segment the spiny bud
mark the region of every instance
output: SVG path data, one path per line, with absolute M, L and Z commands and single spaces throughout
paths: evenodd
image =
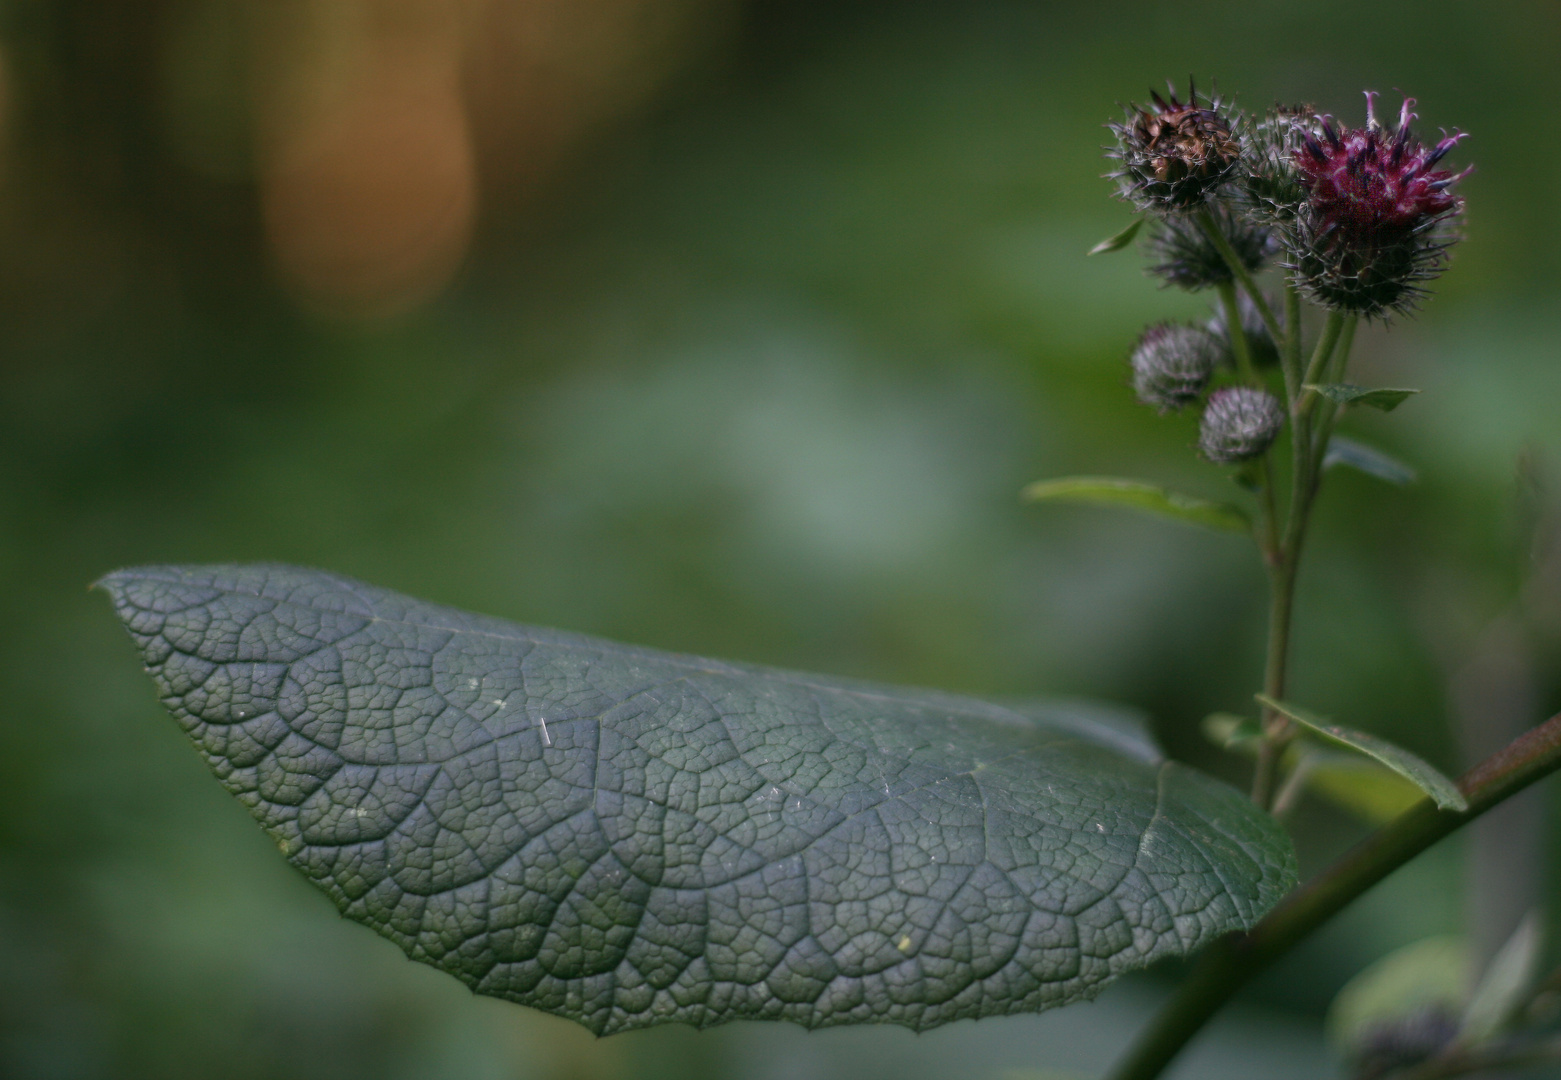
M 1211 377 L 1222 353 L 1221 343 L 1204 328 L 1185 324 L 1164 322 L 1148 326 L 1130 353 L 1133 387 L 1140 402 L 1156 408 L 1162 413 L 1176 411 L 1199 398 Z
M 1218 464 L 1235 464 L 1255 458 L 1264 453 L 1277 437 L 1284 421 L 1284 410 L 1276 398 L 1265 391 L 1248 387 L 1227 387 L 1211 394 L 1201 420 L 1199 447 L 1205 457 Z
M 1229 282 L 1234 278 L 1229 265 L 1195 219 L 1190 214 L 1176 213 L 1154 222 L 1146 242 L 1149 257 L 1158 261 L 1150 265 L 1148 272 L 1163 279 L 1168 284 L 1192 291 Z M 1222 202 L 1216 201 L 1208 205 L 1213 219 L 1248 272 L 1258 272 L 1277 249 L 1277 241 L 1269 228 L 1251 221 Z
M 1291 227 L 1309 195 L 1295 157 L 1308 136 L 1320 135 L 1322 119 L 1311 104 L 1274 106 L 1262 119 L 1245 125 L 1244 166 L 1237 175 L 1248 213 L 1277 230 Z
M 1368 317 L 1408 310 L 1425 291 L 1418 284 L 1437 276 L 1443 268 L 1446 250 L 1457 237 L 1449 226 L 1462 209 L 1462 201 L 1449 189 L 1468 172 L 1456 174 L 1433 167 L 1458 144 L 1463 134 L 1447 135 L 1429 150 L 1410 134 L 1414 98 L 1404 100 L 1396 132 L 1379 123 L 1374 112 L 1375 94 L 1367 92 L 1367 127 L 1337 130 L 1330 118 L 1323 118 L 1318 134 L 1306 133 L 1293 158 L 1308 196 L 1297 218 L 1294 241 L 1295 281 L 1316 301 L 1332 309 Z
M 1231 179 L 1241 159 L 1240 148 L 1228 110 L 1218 97 L 1206 98 L 1202 106 L 1190 79 L 1188 102 L 1182 103 L 1171 87 L 1168 100 L 1151 91 L 1151 106 L 1130 105 L 1123 123 L 1107 125 L 1116 137 L 1116 145 L 1106 155 L 1120 161 L 1122 167 L 1110 176 L 1117 181 L 1121 197 L 1142 209 L 1183 210 L 1201 206 L 1218 187 Z
M 1241 326 L 1246 336 L 1253 362 L 1258 367 L 1272 366 L 1280 361 L 1278 347 L 1258 309 L 1244 291 L 1238 294 L 1237 304 Z M 1214 335 L 1225 345 L 1227 359 L 1234 365 L 1234 345 L 1230 343 L 1223 305 L 1215 305 L 1213 312 L 1206 325 L 1210 333 Z M 1283 327 L 1283 312 L 1275 310 L 1275 314 Z

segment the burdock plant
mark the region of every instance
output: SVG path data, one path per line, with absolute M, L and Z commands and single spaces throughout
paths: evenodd
M 1281 818 L 1344 748 L 1365 755 L 1417 785 L 1426 797 L 1328 870 L 1290 895 L 1252 930 L 1226 936 L 1204 952 L 1180 991 L 1125 1058 L 1115 1080 L 1151 1080 L 1239 986 L 1349 901 L 1433 842 L 1561 764 L 1561 716 L 1541 726 L 1455 783 L 1406 750 L 1316 716 L 1288 699 L 1287 677 L 1297 568 L 1326 471 L 1339 464 L 1400 484 L 1414 473 L 1372 447 L 1335 435 L 1335 426 L 1355 408 L 1393 409 L 1417 391 L 1350 383 L 1351 352 L 1360 319 L 1387 321 L 1408 314 L 1445 267 L 1465 205 L 1457 184 L 1468 174 L 1442 165 L 1465 136 L 1451 133 L 1426 146 L 1412 132 L 1414 99 L 1405 98 L 1395 126 L 1383 125 L 1368 91 L 1364 126 L 1352 129 L 1310 105 L 1282 105 L 1253 118 L 1217 97 L 1202 98 L 1189 84 L 1186 96 L 1152 94 L 1150 107 L 1129 106 L 1125 121 L 1110 124 L 1116 193 L 1139 214 L 1134 223 L 1090 253 L 1123 249 L 1144 226 L 1148 272 L 1169 287 L 1217 290 L 1219 305 L 1206 330 L 1230 361 L 1194 378 L 1172 324 L 1152 325 L 1130 351 L 1131 380 L 1140 400 L 1165 414 L 1203 402 L 1196 450 L 1252 495 L 1246 506 L 1185 496 L 1145 482 L 1098 476 L 1041 481 L 1026 490 L 1032 498 L 1114 502 L 1252 536 L 1270 579 L 1270 607 L 1265 669 L 1254 715 L 1216 714 L 1203 724 L 1211 739 L 1251 761 L 1251 801 Z M 1424 1028 L 1436 1037 L 1392 1040 L 1412 1018 L 1392 1017 L 1363 1030 L 1352 1053 L 1358 1076 L 1452 1076 L 1536 1059 L 1535 1030 L 1522 1011 L 1538 990 L 1511 971 L 1537 948 L 1532 932 L 1486 978 L 1506 991 L 1480 991 L 1463 1020 Z M 1279 279 L 1280 311 L 1258 282 L 1269 274 Z M 1395 1047 L 1389 1068 L 1382 1067 L 1384 1039 Z M 1506 993 L 1495 1007 L 1487 995 Z
M 1424 848 L 1561 765 L 1561 716 L 1539 727 L 1455 782 L 1403 749 L 1322 719 L 1288 700 L 1287 672 L 1297 566 L 1325 470 L 1338 463 L 1402 483 L 1409 470 L 1333 430 L 1352 408 L 1393 409 L 1415 390 L 1356 386 L 1346 380 L 1357 322 L 1402 316 L 1443 268 L 1463 205 L 1455 174 L 1439 166 L 1462 136 L 1424 146 L 1411 135 L 1411 101 L 1389 131 L 1368 106 L 1366 127 L 1350 130 L 1309 106 L 1279 107 L 1257 121 L 1189 86 L 1185 101 L 1172 89 L 1113 125 L 1117 191 L 1141 216 L 1098 251 L 1124 247 L 1146 219 L 1151 272 L 1171 287 L 1215 290 L 1219 311 L 1207 324 L 1156 322 L 1131 347 L 1128 378 L 1138 399 L 1161 414 L 1200 412 L 1197 451 L 1251 494 L 1247 505 L 1186 497 L 1140 481 L 1078 476 L 1031 486 L 1032 497 L 1117 502 L 1253 537 L 1272 584 L 1266 663 L 1255 715 L 1209 717 L 1208 734 L 1252 761 L 1251 797 L 1172 761 L 1120 716 L 1072 703 L 997 702 L 661 652 L 462 612 L 319 571 L 275 565 L 156 566 L 117 571 L 102 580 L 174 719 L 275 844 L 346 915 L 480 993 L 570 1018 L 601 1034 L 672 1022 L 705 1027 L 739 1019 L 915 1027 L 1052 1008 L 1091 998 L 1115 977 L 1169 957 L 1202 954 L 1185 985 L 1124 1063 L 1120 1080 L 1150 1080 L 1241 984 L 1345 904 Z M 1455 1024 L 1443 1013 L 1356 1025 L 1358 1077 L 1408 1065 L 1420 1078 L 1507 1067 L 1555 1046 L 1537 1035 L 1524 966 L 1538 936 L 1524 932 Z M 1322 875 L 1297 889 L 1295 850 L 1279 819 L 1347 751 L 1361 752 L 1426 796 Z M 1282 312 L 1257 283 L 1277 275 Z

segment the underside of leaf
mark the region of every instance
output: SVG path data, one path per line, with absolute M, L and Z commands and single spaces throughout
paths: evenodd
M 1126 757 L 1075 713 L 1067 724 L 954 695 L 806 675 L 659 652 L 462 613 L 318 571 L 259 566 L 135 569 L 102 581 L 140 648 L 164 702 L 221 780 L 340 911 L 476 990 L 571 1018 L 601 1034 L 671 1021 L 706 1026 L 740 1018 L 790 1020 L 808 1026 L 885 1021 L 923 1029 L 956 1019 L 1035 1011 L 1091 997 L 1116 976 L 1252 925 L 1295 881 L 1294 852 L 1281 830 L 1233 790 L 1181 766 Z
M 1121 506 L 1213 529 L 1246 533 L 1252 531 L 1251 517 L 1237 507 L 1175 492 L 1147 482 L 1115 477 L 1073 476 L 1034 482 L 1022 490 L 1021 497 L 1029 501 L 1050 500 Z

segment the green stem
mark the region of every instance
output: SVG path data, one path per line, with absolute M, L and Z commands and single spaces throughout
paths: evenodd
M 1326 320 L 1323 332 L 1317 343 L 1303 379 L 1299 400 L 1294 410 L 1304 416 L 1309 412 L 1317 395 L 1315 391 L 1303 389 L 1307 385 L 1315 385 L 1321 381 L 1323 373 L 1344 328 L 1346 317 L 1337 311 L 1331 311 Z
M 1243 380 L 1253 386 L 1261 386 L 1252 358 L 1250 344 L 1241 321 L 1235 285 L 1233 280 L 1219 283 L 1218 288 L 1225 317 L 1227 332 L 1236 361 L 1238 372 Z
M 1283 698 L 1286 683 L 1290 634 L 1293 616 L 1296 574 L 1297 553 L 1287 544 L 1278 550 L 1270 565 L 1270 606 L 1263 694 L 1276 701 Z M 1263 735 L 1254 772 L 1251 795 L 1252 801 L 1263 810 L 1270 810 L 1275 796 L 1280 761 L 1292 734 L 1289 719 L 1265 707 L 1262 726 Z
M 1297 572 L 1317 482 L 1319 461 L 1313 450 L 1313 431 L 1310 407 L 1316 392 L 1301 390 L 1291 403 L 1292 486 L 1285 536 L 1275 556 L 1268 559 L 1270 574 L 1270 612 L 1264 682 L 1264 695 L 1276 700 L 1284 697 Z M 1279 712 L 1265 707 L 1262 717 L 1262 734 L 1250 793 L 1254 803 L 1267 811 L 1273 803 L 1283 751 L 1293 737 L 1293 724 Z M 1353 334 L 1353 321 L 1331 311 L 1314 350 L 1302 385 L 1315 383 L 1327 366 L 1347 325 Z M 1292 358 L 1300 355 L 1295 339 L 1285 343 Z
M 1137 1040 L 1120 1066 L 1112 1074 L 1112 1080 L 1153 1080 L 1237 990 L 1345 906 L 1429 847 L 1561 766 L 1561 715 L 1556 715 L 1474 767 L 1458 781 L 1470 806 L 1465 812 L 1440 811 L 1426 798 L 1346 853 L 1329 868 L 1286 897 L 1249 932 L 1230 935 L 1214 943 L 1201 955 L 1173 998 Z
M 1314 772 L 1315 764 L 1315 756 L 1303 752 L 1275 796 L 1271 812 L 1274 817 L 1282 821 L 1294 810 L 1304 792 L 1307 781 Z
M 1259 536 L 1259 542 L 1266 563 L 1271 566 L 1277 563 L 1281 555 L 1281 545 L 1273 469 L 1270 452 L 1265 452 L 1258 461 L 1259 481 L 1262 487 L 1262 498 L 1260 505 L 1262 531 Z
M 1330 401 L 1326 401 L 1319 411 L 1315 424 L 1315 435 L 1313 439 L 1312 462 L 1313 476 L 1321 476 L 1321 467 L 1340 407 Z M 1358 325 L 1358 318 L 1352 315 L 1347 320 L 1341 333 L 1327 381 L 1332 382 L 1342 382 L 1346 373 L 1354 335 Z
M 1284 334 L 1266 299 L 1258 288 L 1252 275 L 1233 248 L 1219 227 L 1208 207 L 1203 205 L 1195 214 L 1195 219 L 1252 301 L 1277 345 L 1284 341 Z
M 1301 305 L 1299 291 L 1287 280 L 1284 291 L 1286 335 L 1282 350 L 1282 361 L 1287 397 L 1287 405 L 1293 410 L 1299 393 L 1302 379 L 1301 362 L 1302 343 L 1300 326 L 1301 320 Z

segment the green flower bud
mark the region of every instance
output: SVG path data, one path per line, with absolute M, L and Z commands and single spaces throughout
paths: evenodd
M 1217 391 L 1210 396 L 1201 421 L 1199 447 L 1205 458 L 1219 464 L 1236 464 L 1256 458 L 1265 452 L 1277 437 L 1284 421 L 1284 411 L 1279 401 L 1266 391 L 1248 387 L 1229 387 Z
M 1279 360 L 1278 346 L 1254 303 L 1244 292 L 1238 294 L 1237 303 L 1241 326 L 1246 336 L 1254 364 L 1259 367 L 1274 366 Z M 1227 361 L 1234 367 L 1234 347 L 1230 342 L 1223 305 L 1217 303 L 1207 324 L 1207 329 L 1225 345 Z M 1283 329 L 1283 311 L 1275 311 L 1276 317 L 1280 319 Z
M 1169 214 L 1152 225 L 1145 245 L 1152 262 L 1147 271 L 1172 286 L 1194 291 L 1232 281 L 1234 276 L 1224 258 L 1192 216 L 1185 214 Z M 1248 220 L 1223 202 L 1216 201 L 1208 204 L 1213 219 L 1247 270 L 1256 274 L 1279 248 L 1271 229 Z
M 1140 401 L 1165 413 L 1178 410 L 1200 397 L 1221 358 L 1223 349 L 1220 341 L 1201 326 L 1164 322 L 1152 325 L 1144 331 L 1130 354 L 1133 387 Z

